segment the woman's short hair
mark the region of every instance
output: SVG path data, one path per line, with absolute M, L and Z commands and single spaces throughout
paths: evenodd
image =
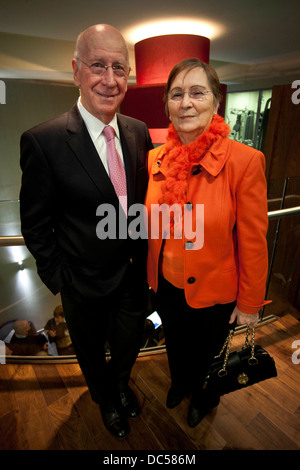
M 205 72 L 212 92 L 214 97 L 214 100 L 216 105 L 220 103 L 223 97 L 222 91 L 219 79 L 215 69 L 208 64 L 204 62 L 197 58 L 188 58 L 176 64 L 171 71 L 169 75 L 165 88 L 164 92 L 164 96 L 165 108 L 168 116 L 168 97 L 171 86 L 173 82 L 177 75 L 183 71 L 189 72 L 191 70 L 198 67 L 202 68 Z

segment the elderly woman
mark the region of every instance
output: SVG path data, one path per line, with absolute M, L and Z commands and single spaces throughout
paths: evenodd
M 187 59 L 177 64 L 171 72 L 165 90 L 165 102 L 170 121 L 166 143 L 149 152 L 149 184 L 146 200 L 149 236 L 148 271 L 148 283 L 156 294 L 157 308 L 163 322 L 171 379 L 171 386 L 167 398 L 167 407 L 172 408 L 178 405 L 186 395 L 191 394 L 191 402 L 188 414 L 189 427 L 195 427 L 208 412 L 219 403 L 220 397 L 208 395 L 202 387 L 210 361 L 220 350 L 230 329 L 234 328 L 235 323 L 255 326 L 258 320 L 260 308 L 264 305 L 265 287 L 268 266 L 266 236 L 268 221 L 264 156 L 261 152 L 228 138 L 231 129 L 217 113 L 222 94 L 218 77 L 213 68 L 197 59 Z M 157 208 L 164 213 L 161 217 L 157 216 Z M 171 216 L 166 219 L 167 207 Z

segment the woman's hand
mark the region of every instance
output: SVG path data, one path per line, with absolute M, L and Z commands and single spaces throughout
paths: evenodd
M 237 318 L 237 325 L 241 325 L 245 324 L 250 326 L 253 327 L 258 323 L 259 318 L 259 314 L 252 314 L 244 313 L 241 311 L 236 307 L 235 308 L 231 315 L 229 322 L 229 324 L 232 324 Z

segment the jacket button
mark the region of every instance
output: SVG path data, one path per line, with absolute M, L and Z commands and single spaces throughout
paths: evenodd
M 198 167 L 194 168 L 192 171 L 192 175 L 198 175 L 201 171 L 202 170 Z
M 192 202 L 187 202 L 186 206 L 187 210 L 191 211 L 193 207 L 193 206 Z
M 194 277 L 190 277 L 190 279 L 189 277 L 187 282 L 190 284 L 191 284 L 195 283 L 196 279 Z
M 194 246 L 194 243 L 191 241 L 187 241 L 185 244 L 185 249 L 188 250 L 192 250 Z

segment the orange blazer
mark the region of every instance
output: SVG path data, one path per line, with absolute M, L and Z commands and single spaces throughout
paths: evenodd
M 194 249 L 183 229 L 182 244 L 182 255 L 184 259 L 184 286 L 187 303 L 194 308 L 201 308 L 220 303 L 228 303 L 236 300 L 238 308 L 245 313 L 257 313 L 265 303 L 265 288 L 268 266 L 268 258 L 266 236 L 268 226 L 266 181 L 265 176 L 265 159 L 262 153 L 252 148 L 228 138 L 220 138 L 211 147 L 199 164 L 192 166 L 188 176 L 187 206 L 191 212 L 194 225 L 196 221 L 196 205 L 201 204 L 204 209 L 204 233 L 203 246 L 199 249 Z M 153 204 L 156 208 L 161 195 L 161 186 L 166 174 L 166 167 L 164 163 L 165 146 L 163 145 L 150 151 L 148 157 L 149 181 L 145 204 L 148 218 L 148 284 L 156 293 L 158 284 L 158 268 L 163 239 L 161 233 L 157 237 L 157 217 L 153 218 Z

